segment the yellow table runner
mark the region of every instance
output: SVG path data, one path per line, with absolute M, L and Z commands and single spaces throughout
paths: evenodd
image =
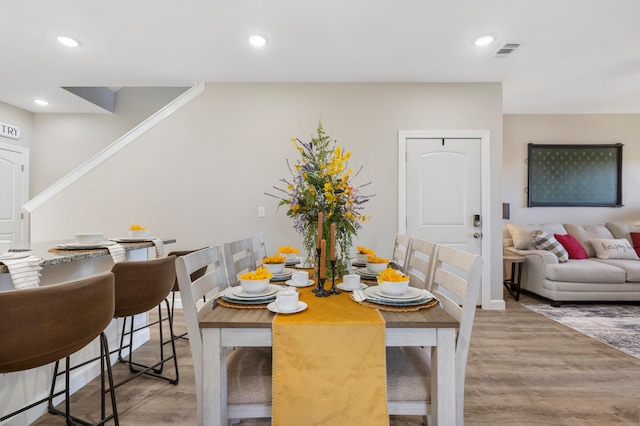
M 272 325 L 273 341 L 273 393 L 272 424 L 279 426 L 324 425 L 374 426 L 388 424 L 386 395 L 385 322 L 379 311 L 361 306 L 349 299 L 349 293 L 320 298 L 310 291 L 313 287 L 299 289 L 300 300 L 308 304 L 308 309 L 301 313 L 289 315 L 276 315 Z

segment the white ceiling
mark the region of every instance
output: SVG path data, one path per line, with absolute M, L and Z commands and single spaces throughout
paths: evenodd
M 196 81 L 219 82 L 503 82 L 504 113 L 640 113 L 640 0 L 215 0 L 56 0 L 1 0 L 0 5 L 0 101 L 34 112 L 105 112 L 92 104 L 60 88 L 65 86 L 114 87 L 190 86 Z M 503 42 L 522 44 L 509 58 L 495 58 L 491 56 Z M 494 33 L 498 40 L 483 49 L 471 45 L 474 37 L 487 33 Z M 261 33 L 269 39 L 261 51 L 246 44 L 250 33 Z M 63 34 L 81 40 L 81 47 L 73 49 L 60 45 L 55 38 Z M 34 98 L 46 98 L 51 104 L 42 108 L 33 103 Z

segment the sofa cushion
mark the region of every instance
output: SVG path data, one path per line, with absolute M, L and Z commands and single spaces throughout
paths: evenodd
M 539 230 L 544 231 L 551 235 L 558 233 L 559 234 L 566 234 L 567 232 L 561 224 L 524 224 L 507 223 L 507 228 L 511 236 L 515 248 L 521 250 L 526 250 L 532 248 L 533 246 L 532 238 L 534 233 Z
M 614 239 L 608 239 L 590 238 L 589 240 L 595 251 L 598 258 L 601 259 L 630 259 L 637 260 L 639 259 L 634 249 L 626 238 Z
M 623 269 L 595 260 L 588 259 L 584 260 L 570 260 L 566 263 L 549 264 L 545 267 L 545 276 L 547 280 L 566 282 L 599 283 L 624 283 L 626 280 L 626 273 Z
M 632 243 L 637 255 L 638 254 L 640 257 L 640 232 L 631 232 L 630 235 Z
M 554 236 L 566 250 L 570 259 L 579 260 L 588 258 L 588 254 L 582 246 L 572 235 L 568 234 L 560 235 L 562 234 L 555 234 Z
M 554 236 L 540 230 L 538 230 L 532 238 L 533 243 L 535 248 L 539 250 L 547 250 L 555 254 L 558 258 L 559 262 L 563 263 L 568 261 L 569 257 L 568 253 L 565 249 L 558 241 Z
M 597 238 L 612 239 L 614 238 L 610 231 L 603 225 L 588 225 L 564 224 L 568 234 L 570 234 L 580 243 L 587 253 L 589 257 L 596 257 L 595 251 L 588 240 L 591 238 Z
M 606 223 L 605 227 L 606 226 L 612 234 L 615 239 L 625 238 L 631 242 L 632 242 L 630 234 L 632 232 L 640 232 L 640 225 L 634 225 L 626 223 Z
M 635 283 L 640 282 L 640 261 L 635 260 L 615 259 L 609 259 L 605 260 L 601 259 L 596 260 L 608 265 L 617 267 L 624 270 L 626 273 L 626 281 Z

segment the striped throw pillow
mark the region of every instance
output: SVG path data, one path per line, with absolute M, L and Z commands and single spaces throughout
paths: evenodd
M 540 230 L 537 230 L 532 239 L 535 248 L 541 250 L 546 250 L 550 251 L 555 254 L 558 258 L 559 262 L 563 263 L 568 261 L 569 257 L 568 253 L 566 250 L 558 241 L 554 236 Z

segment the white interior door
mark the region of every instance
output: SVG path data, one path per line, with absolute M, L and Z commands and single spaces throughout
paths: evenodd
M 28 151 L 20 147 L 13 147 L 7 144 L 2 144 L 0 147 L 0 240 L 9 240 L 16 243 L 21 243 L 26 241 L 26 229 L 21 213 L 21 207 L 27 201 L 28 195 L 28 182 L 27 173 Z
M 481 140 L 477 138 L 411 138 L 406 140 L 406 233 L 427 240 L 439 243 L 473 253 L 482 254 L 482 186 L 481 163 Z

